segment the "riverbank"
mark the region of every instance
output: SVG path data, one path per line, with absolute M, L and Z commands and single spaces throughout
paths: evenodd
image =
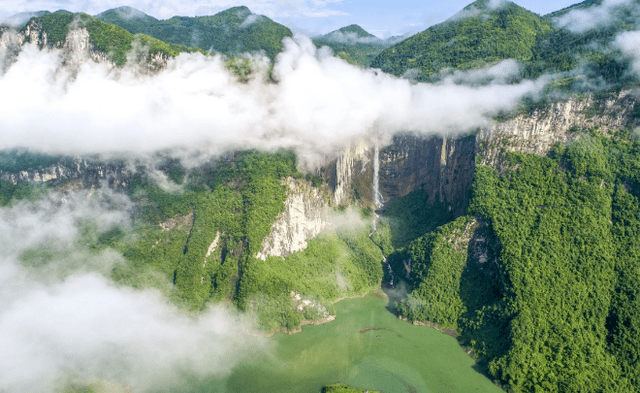
M 246 331 L 245 334 L 260 337 L 272 337 L 277 333 L 289 335 L 297 334 L 302 332 L 302 327 L 311 325 L 314 326 L 322 325 L 333 321 L 336 319 L 336 315 L 329 315 L 328 317 L 319 319 L 309 320 L 303 319 L 300 323 L 300 327 L 293 329 L 289 329 L 281 327 L 276 328 L 274 331 L 270 332 L 250 331 Z M 380 297 L 388 297 L 386 293 L 382 292 L 380 287 L 377 287 L 363 294 L 339 297 L 328 304 L 334 305 L 341 301 L 351 299 L 363 298 L 369 295 Z

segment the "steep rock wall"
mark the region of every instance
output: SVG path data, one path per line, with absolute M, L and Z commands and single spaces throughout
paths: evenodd
M 542 109 L 536 110 L 529 114 L 523 114 L 504 122 L 497 123 L 493 126 L 479 131 L 476 137 L 476 141 L 479 158 L 479 163 L 501 169 L 504 150 L 531 154 L 546 155 L 556 142 L 567 143 L 578 137 L 581 130 L 597 128 L 606 133 L 610 133 L 623 128 L 633 128 L 638 126 L 639 122 L 635 114 L 638 103 L 636 96 L 630 91 L 623 91 L 605 98 L 596 99 L 593 95 L 581 97 L 572 97 L 565 101 L 554 103 Z
M 123 161 L 113 161 L 109 162 L 88 160 L 80 158 L 74 159 L 62 159 L 55 164 L 42 167 L 30 168 L 14 172 L 0 171 L 0 180 L 9 181 L 15 184 L 21 181 L 25 181 L 42 184 L 47 183 L 56 186 L 67 184 L 76 188 L 89 188 L 102 185 L 104 183 L 114 189 L 128 189 L 131 180 L 136 172 L 136 169 Z
M 380 155 L 380 191 L 384 198 L 388 202 L 404 196 L 413 191 L 421 188 L 427 191 L 430 203 L 438 202 L 447 205 L 449 210 L 453 211 L 455 215 L 463 215 L 468 202 L 468 191 L 471 186 L 475 163 L 475 140 L 473 136 L 459 137 L 428 137 L 407 134 L 394 136 L 392 144 L 381 150 Z
M 288 195 L 285 201 L 285 210 L 278 217 L 272 228 L 271 233 L 263 240 L 262 251 L 255 256 L 264 260 L 268 256 L 275 256 L 284 257 L 293 253 L 307 248 L 307 240 L 316 237 L 328 223 L 329 208 L 330 202 L 329 197 L 321 190 L 311 185 L 307 180 L 288 178 L 284 181 L 288 188 Z

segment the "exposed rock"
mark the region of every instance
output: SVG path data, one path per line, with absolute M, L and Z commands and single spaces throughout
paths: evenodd
M 475 139 L 471 136 L 455 138 L 441 137 L 426 137 L 406 134 L 393 137 L 393 143 L 380 151 L 380 191 L 387 202 L 404 196 L 417 189 L 424 188 L 429 196 L 429 202 L 433 203 L 437 201 L 448 205 L 455 215 L 463 215 L 468 203 L 468 190 L 471 186 L 475 164 Z
M 131 180 L 137 170 L 126 163 L 122 161 L 96 161 L 79 158 L 73 159 L 60 159 L 57 163 L 44 167 L 40 166 L 15 172 L 10 172 L 0 171 L 0 179 L 11 182 L 15 184 L 21 181 L 26 181 L 34 183 L 48 183 L 58 187 L 64 183 L 73 183 L 76 188 L 80 188 L 87 189 L 93 187 L 100 186 L 104 183 L 111 188 L 116 190 L 121 189 L 128 189 Z
M 184 216 L 178 216 L 170 218 L 163 222 L 159 223 L 159 226 L 165 231 L 169 232 L 178 226 L 192 226 L 194 219 L 194 212 L 192 207 L 190 213 Z
M 340 205 L 348 204 L 357 197 L 354 194 L 356 180 L 365 177 L 370 189 L 372 181 L 372 169 L 370 156 L 373 152 L 365 140 L 355 145 L 345 148 L 343 154 L 328 166 L 328 170 L 325 171 L 328 183 L 333 191 L 333 199 L 334 203 Z M 372 195 L 367 195 L 367 200 L 373 203 L 373 199 Z M 371 194 L 371 190 L 366 194 Z
M 11 65 L 15 62 L 20 51 L 25 38 L 24 34 L 6 27 L 0 27 L 0 73 L 6 72 Z
M 295 179 L 288 177 L 284 182 L 289 189 L 284 212 L 279 215 L 272 227 L 271 233 L 263 240 L 262 249 L 255 257 L 265 260 L 269 256 L 275 256 L 284 257 L 293 253 L 307 248 L 307 240 L 313 238 L 319 234 L 328 222 L 329 198 L 321 191 L 311 185 L 308 181 L 301 179 Z
M 501 169 L 504 150 L 531 154 L 546 155 L 556 142 L 566 143 L 578 137 L 580 130 L 598 128 L 606 133 L 615 131 L 627 127 L 638 126 L 638 121 L 632 113 L 637 103 L 637 98 L 632 95 L 630 91 L 623 91 L 618 94 L 597 100 L 591 95 L 583 97 L 572 97 L 565 101 L 552 104 L 543 109 L 536 110 L 529 114 L 523 114 L 504 122 L 497 123 L 493 127 L 479 131 L 476 138 L 479 157 L 479 163 Z

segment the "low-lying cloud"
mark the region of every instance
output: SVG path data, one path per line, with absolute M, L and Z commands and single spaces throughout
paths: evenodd
M 635 5 L 633 0 L 605 0 L 599 5 L 595 5 L 580 9 L 573 10 L 554 20 L 554 22 L 558 27 L 565 28 L 575 33 L 581 33 L 597 27 L 605 27 L 612 26 L 618 23 L 623 19 L 636 21 L 640 21 L 640 12 Z
M 170 390 L 185 383 L 184 377 L 225 376 L 241 361 L 267 348 L 264 339 L 243 334 L 250 326 L 248 320 L 228 309 L 214 308 L 195 317 L 182 314 L 157 292 L 136 290 L 117 286 L 105 274 L 121 257 L 113 250 L 110 256 L 86 252 L 84 263 L 78 265 L 70 264 L 68 252 L 46 263 L 65 267 L 65 274 L 51 278 L 51 266 L 29 266 L 21 256 L 25 250 L 46 245 L 56 245 L 68 250 L 77 249 L 78 223 L 83 220 L 91 220 L 102 225 L 128 225 L 127 199 L 105 190 L 90 198 L 84 193 L 62 196 L 32 204 L 18 204 L 11 208 L 0 208 L 0 338 L 0 391 L 10 393 L 58 391 L 70 381 L 84 383 L 102 380 L 128 387 L 127 391 Z
M 402 130 L 425 134 L 465 132 L 489 124 L 494 114 L 514 108 L 522 97 L 539 93 L 545 84 L 544 79 L 511 84 L 498 82 L 482 86 L 466 86 L 448 80 L 435 84 L 417 84 L 373 70 L 365 70 L 352 66 L 322 49 L 318 50 L 308 38 L 299 35 L 284 41 L 285 51 L 278 56 L 272 73 L 277 83 L 266 83 L 266 59 L 254 57 L 254 65 L 260 70 L 246 83 L 241 83 L 228 71 L 222 58 L 193 54 L 183 54 L 171 60 L 166 68 L 154 76 L 142 76 L 127 69 L 115 71 L 104 64 L 85 61 L 75 75 L 62 66 L 63 56 L 60 50 L 41 50 L 30 44 L 25 45 L 14 63 L 0 78 L 0 106 L 4 114 L 0 118 L 0 148 L 22 147 L 38 151 L 81 154 L 125 151 L 142 153 L 178 147 L 216 154 L 226 150 L 251 147 L 264 149 L 293 148 L 310 164 L 354 141 L 370 138 L 372 134 L 391 135 Z

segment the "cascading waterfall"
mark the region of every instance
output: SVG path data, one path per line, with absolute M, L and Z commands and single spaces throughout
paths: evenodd
M 379 157 L 379 148 L 377 142 L 374 149 L 374 165 L 373 184 L 374 204 L 376 208 L 382 207 L 384 203 L 384 199 L 381 194 L 379 190 L 379 172 L 380 168 Z

